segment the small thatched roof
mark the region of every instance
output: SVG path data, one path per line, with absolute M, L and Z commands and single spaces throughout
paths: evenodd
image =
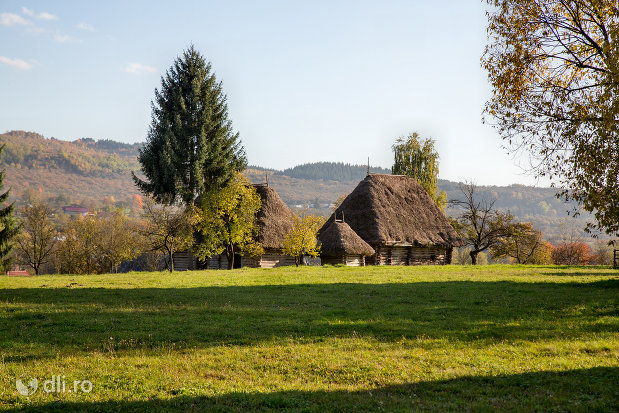
M 261 198 L 262 205 L 257 215 L 257 219 L 260 230 L 257 241 L 261 244 L 263 248 L 272 249 L 279 249 L 283 248 L 283 241 L 286 235 L 292 230 L 294 219 L 294 214 L 273 189 L 265 185 L 253 185 Z
M 419 183 L 413 178 L 401 175 L 370 174 L 353 190 L 337 209 L 335 213 L 339 219 L 343 214 L 345 220 L 355 232 L 368 244 L 399 244 L 425 246 L 435 245 L 446 246 L 460 246 L 462 242 L 442 211 L 438 207 Z M 334 219 L 333 214 L 319 231 L 320 234 L 329 228 Z
M 320 233 L 318 239 L 321 243 L 321 256 L 330 257 L 348 255 L 358 255 L 369 256 L 375 253 L 374 249 L 355 233 L 347 223 L 338 221 L 334 221 L 325 230 Z

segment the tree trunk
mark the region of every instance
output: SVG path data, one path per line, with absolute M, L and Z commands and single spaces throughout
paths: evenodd
M 169 272 L 172 273 L 174 269 L 173 257 L 173 253 L 171 249 L 169 251 L 168 249 L 169 259 Z
M 479 252 L 480 251 L 474 250 L 473 250 L 469 252 L 472 261 L 472 265 L 477 265 L 477 256 Z
M 231 270 L 233 269 L 234 261 L 234 247 L 233 245 L 229 245 L 226 249 L 226 254 L 228 262 L 228 269 Z

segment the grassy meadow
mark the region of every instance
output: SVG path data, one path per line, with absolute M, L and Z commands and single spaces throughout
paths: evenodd
M 424 267 L 308 268 L 251 269 L 173 273 L 140 273 L 76 276 L 0 277 L 0 410 L 73 411 L 471 411 L 619 411 L 619 271 L 608 268 L 538 266 Z M 38 390 L 28 397 L 16 391 L 16 379 L 28 380 L 38 379 Z M 66 391 L 44 392 L 42 383 L 53 376 L 64 376 Z M 74 391 L 74 380 L 90 380 L 91 392 Z

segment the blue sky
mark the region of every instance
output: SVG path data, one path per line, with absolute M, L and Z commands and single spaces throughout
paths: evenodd
M 534 177 L 525 174 L 518 164 L 526 161 L 507 156 L 495 131 L 481 122 L 482 108 L 491 91 L 479 61 L 486 41 L 485 5 L 479 1 L 253 1 L 116 1 L 94 2 L 70 1 L 5 1 L 0 4 L 0 132 L 17 129 L 39 132 L 47 137 L 72 140 L 82 137 L 106 138 L 127 142 L 144 141 L 150 120 L 150 102 L 164 72 L 191 42 L 211 63 L 228 97 L 229 113 L 235 129 L 239 131 L 250 163 L 281 169 L 306 162 L 335 161 L 365 164 L 369 155 L 371 164 L 389 167 L 392 163 L 391 146 L 397 137 L 412 131 L 434 138 L 441 158 L 440 178 L 461 181 L 472 178 L 479 184 L 507 185 L 512 183 L 535 184 Z

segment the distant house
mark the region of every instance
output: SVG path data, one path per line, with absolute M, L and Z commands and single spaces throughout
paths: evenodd
M 335 216 L 342 217 L 352 230 L 374 250 L 374 254 L 366 258 L 366 264 L 381 265 L 450 264 L 453 247 L 461 246 L 462 242 L 444 214 L 417 181 L 411 177 L 399 175 L 369 174 L 345 199 L 319 231 L 319 239 L 328 234 L 329 228 L 335 221 Z
M 73 217 L 76 216 L 84 216 L 88 215 L 90 211 L 88 208 L 76 204 L 72 204 L 67 206 L 62 207 L 64 213 L 69 215 Z
M 257 214 L 257 223 L 259 227 L 257 242 L 264 248 L 264 253 L 259 257 L 252 257 L 246 256 L 240 257 L 240 266 L 268 268 L 292 265 L 296 265 L 294 257 L 288 256 L 283 253 L 283 244 L 285 236 L 292 230 L 294 219 L 294 214 L 278 195 L 274 189 L 265 184 L 253 185 L 261 199 L 261 207 Z M 209 259 L 208 268 L 227 268 L 227 262 L 225 257 L 214 257 Z
M 365 258 L 375 254 L 374 249 L 368 244 L 346 223 L 342 220 L 334 220 L 318 237 L 320 245 L 320 257 L 323 264 L 343 264 L 349 266 L 365 266 Z
M 260 184 L 254 186 L 261 199 L 261 207 L 256 216 L 259 228 L 257 240 L 264 249 L 264 253 L 258 257 L 235 255 L 235 267 L 239 266 L 268 268 L 284 266 L 295 265 L 295 257 L 288 256 L 283 253 L 283 242 L 286 235 L 292 230 L 294 219 L 294 214 L 273 189 L 267 185 Z M 190 251 L 174 253 L 174 264 L 176 270 L 190 270 L 202 268 L 215 269 L 228 269 L 227 257 L 223 254 L 210 257 L 203 263 L 199 263 Z
M 198 269 L 198 263 L 196 258 L 191 250 L 186 250 L 188 251 L 174 252 L 172 257 L 173 261 L 174 271 L 181 271 L 194 270 Z

